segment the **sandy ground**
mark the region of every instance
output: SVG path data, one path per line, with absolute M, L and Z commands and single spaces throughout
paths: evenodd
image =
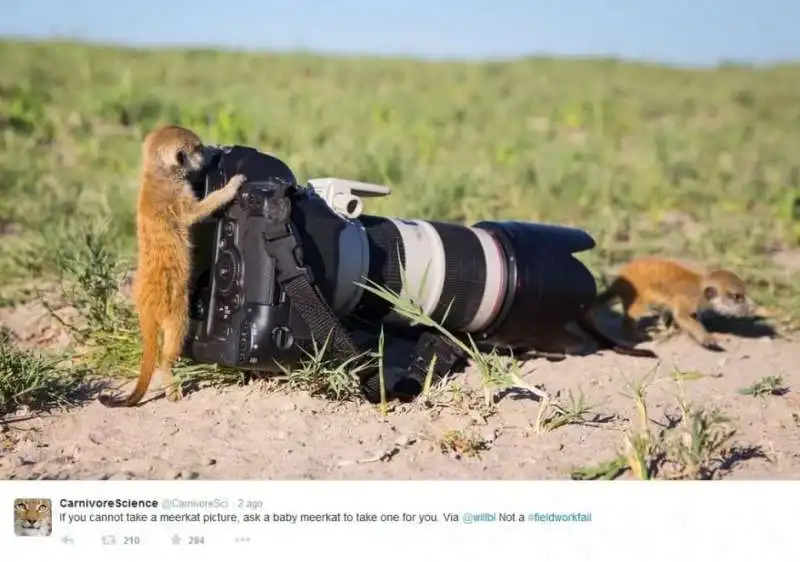
M 712 375 L 683 383 L 687 399 L 709 408 L 718 407 L 733 419 L 737 432 L 730 444 L 746 454 L 724 459 L 717 477 L 747 479 L 800 478 L 800 401 L 796 392 L 800 381 L 800 344 L 781 337 L 721 335 L 725 352 L 706 351 L 681 334 L 664 341 L 645 343 L 659 353 L 661 360 L 627 357 L 608 352 L 569 357 L 562 361 L 532 360 L 525 364 L 525 379 L 562 398 L 581 390 L 603 423 L 566 426 L 544 434 L 534 430 L 539 406 L 535 400 L 510 394 L 499 400 L 491 416 L 482 411 L 483 395 L 474 372 L 459 374 L 434 405 L 398 405 L 385 417 L 368 404 L 336 404 L 295 392 L 288 393 L 260 380 L 243 387 L 199 390 L 178 403 L 169 403 L 157 394 L 138 408 L 109 410 L 91 400 L 71 410 L 42 415 L 19 412 L 2 424 L 0 478 L 136 479 L 564 479 L 573 469 L 611 459 L 622 446 L 624 431 L 637 416 L 625 381 L 638 380 L 653 372 L 657 381 L 649 390 L 650 419 L 657 425 L 676 412 L 677 384 L 668 376 L 676 368 Z M 0 325 L 35 334 L 39 345 L 58 345 L 62 338 L 43 313 L 35 323 L 36 308 L 0 310 Z M 788 390 L 783 396 L 751 397 L 736 392 L 766 376 L 781 375 Z M 455 430 L 484 448 L 475 456 L 443 450 Z

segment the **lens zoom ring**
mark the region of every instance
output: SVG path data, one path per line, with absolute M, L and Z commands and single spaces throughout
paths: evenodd
M 358 219 L 366 230 L 369 246 L 369 253 L 370 257 L 368 275 L 369 280 L 398 294 L 402 291 L 402 271 L 404 271 L 406 261 L 405 248 L 398 229 L 391 220 L 383 217 L 363 215 Z M 366 290 L 358 306 L 359 316 L 376 320 L 381 318 L 391 310 L 390 303 Z
M 486 264 L 483 249 L 478 238 L 471 229 L 456 224 L 428 221 L 436 230 L 441 240 L 445 257 L 445 278 L 439 302 L 432 315 L 434 320 L 440 322 L 447 312 L 445 325 L 449 328 L 457 330 L 467 325 L 478 311 L 486 285 Z

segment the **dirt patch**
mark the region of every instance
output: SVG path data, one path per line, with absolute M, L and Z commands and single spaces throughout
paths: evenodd
M 68 306 L 57 306 L 53 311 L 61 320 L 60 322 L 43 303 L 38 301 L 0 309 L 0 325 L 6 328 L 10 333 L 15 344 L 23 348 L 32 349 L 40 349 L 45 348 L 56 351 L 64 350 L 71 342 L 69 331 L 63 322 L 80 324 L 81 320 L 78 312 L 75 308 Z
M 200 390 L 174 405 L 159 397 L 135 409 L 109 410 L 92 401 L 69 412 L 9 422 L 3 433 L 5 454 L 0 457 L 0 478 L 130 479 L 183 478 L 220 479 L 566 479 L 572 469 L 608 460 L 621 448 L 623 431 L 636 416 L 634 402 L 626 396 L 626 380 L 641 379 L 657 365 L 653 360 L 621 356 L 607 352 L 555 362 L 538 359 L 526 363 L 526 381 L 542 385 L 551 393 L 581 390 L 607 422 L 593 427 L 569 425 L 543 434 L 534 431 L 538 405 L 530 399 L 508 396 L 498 403 L 496 413 L 484 420 L 474 407 L 404 405 L 384 417 L 372 405 L 338 405 L 298 393 L 270 392 L 261 381 L 238 388 Z M 737 431 L 731 443 L 754 454 L 748 459 L 727 459 L 724 477 L 747 479 L 795 478 L 800 472 L 800 405 L 796 388 L 799 384 L 800 345 L 784 339 L 748 339 L 723 335 L 724 353 L 707 352 L 680 334 L 667 341 L 651 344 L 662 357 L 656 373 L 660 380 L 649 389 L 648 400 L 651 420 L 663 423 L 675 407 L 676 384 L 668 376 L 676 368 L 713 375 L 684 383 L 687 399 L 706 406 L 720 408 L 732 418 Z M 766 376 L 781 376 L 788 392 L 781 396 L 752 397 L 737 392 Z M 477 374 L 470 372 L 455 379 L 463 388 L 478 387 Z M 469 448 L 450 446 L 459 439 L 481 445 Z

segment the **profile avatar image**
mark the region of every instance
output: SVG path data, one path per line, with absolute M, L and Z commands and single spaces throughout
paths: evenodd
M 52 529 L 52 508 L 50 499 L 36 498 L 23 498 L 14 500 L 14 527 L 16 536 L 50 536 Z

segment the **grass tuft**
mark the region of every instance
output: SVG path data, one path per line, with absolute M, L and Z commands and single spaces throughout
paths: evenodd
M 737 431 L 731 419 L 718 409 L 708 409 L 686 401 L 683 384 L 685 380 L 697 380 L 700 376 L 683 378 L 680 372 L 670 374 L 669 378 L 676 383 L 679 391 L 675 398 L 678 414 L 675 418 L 669 417 L 660 431 L 654 431 L 648 409 L 647 396 L 651 386 L 663 381 L 654 377 L 655 370 L 638 381 L 628 381 L 629 394 L 637 414 L 632 424 L 623 434 L 620 452 L 613 458 L 593 466 L 574 468 L 569 475 L 573 479 L 615 479 L 628 471 L 634 479 L 649 480 L 658 478 L 675 479 L 713 479 L 738 462 L 764 456 L 763 452 L 757 447 L 741 448 L 731 443 Z
M 443 433 L 438 440 L 438 444 L 442 453 L 453 455 L 456 459 L 461 457 L 473 458 L 480 457 L 481 453 L 489 449 L 490 445 L 485 439 L 476 433 L 457 430 L 450 430 Z
M 772 396 L 781 396 L 787 393 L 789 390 L 784 384 L 782 376 L 765 376 L 751 385 L 738 390 L 739 394 L 747 396 L 759 397 Z
M 305 352 L 306 357 L 293 367 L 279 366 L 285 380 L 291 388 L 303 390 L 314 396 L 321 396 L 335 401 L 360 400 L 361 396 L 361 374 L 370 369 L 378 362 L 381 389 L 383 389 L 382 362 L 379 357 L 367 353 L 349 358 L 344 361 L 331 358 L 327 355 L 327 350 L 329 339 L 321 344 L 312 340 L 313 350 Z M 382 391 L 381 404 L 386 406 L 385 393 Z
M 5 416 L 25 407 L 35 410 L 48 410 L 55 407 L 72 406 L 82 387 L 86 373 L 65 364 L 64 359 L 50 357 L 30 351 L 15 348 L 6 332 L 0 330 L 0 416 Z
M 596 405 L 588 403 L 582 390 L 576 395 L 569 389 L 567 395 L 567 400 L 559 403 L 554 400 L 543 402 L 537 420 L 535 429 L 536 433 L 550 432 L 568 425 L 595 426 L 608 422 L 610 418 L 601 416 L 597 414 L 591 415 L 595 411 Z

